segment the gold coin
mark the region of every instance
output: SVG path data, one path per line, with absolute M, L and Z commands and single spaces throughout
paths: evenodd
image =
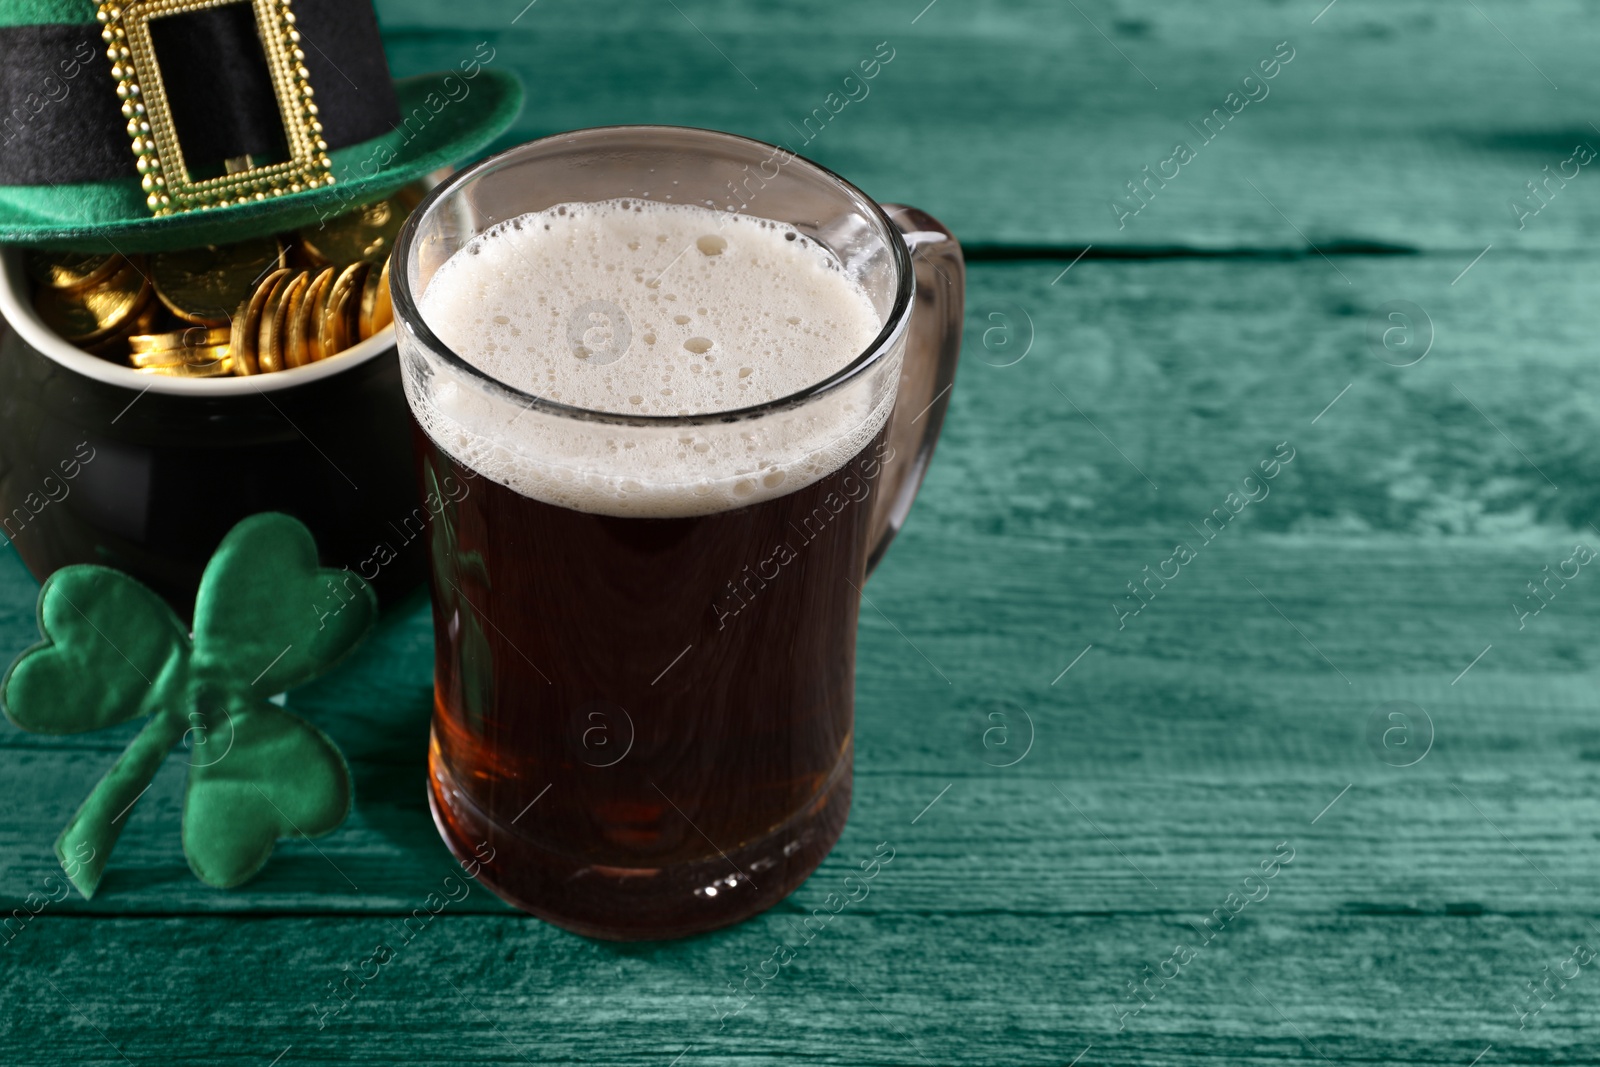
M 132 334 L 128 339 L 131 350 L 134 354 L 156 352 L 187 347 L 224 344 L 231 339 L 231 329 L 224 327 L 191 326 L 185 329 L 161 334 Z
M 358 339 L 358 326 L 357 319 L 365 274 L 370 269 L 366 263 L 354 263 L 342 269 L 326 290 L 318 318 L 318 359 L 328 358 L 343 351 Z
M 286 368 L 285 343 L 290 314 L 302 296 L 310 277 L 301 271 L 288 278 L 270 297 L 262 311 L 256 352 L 258 365 L 262 372 L 277 372 Z
M 185 361 L 183 357 L 184 349 L 174 349 L 156 352 L 140 353 L 130 353 L 128 360 L 129 364 L 137 369 L 144 369 L 171 366 Z
M 267 273 L 283 265 L 284 248 L 275 238 L 266 238 L 223 246 L 208 246 L 182 251 L 157 253 L 151 259 L 151 275 L 158 296 L 181 320 L 202 325 L 221 326 L 228 324 L 229 313 Z
M 390 253 L 395 238 L 416 200 L 400 193 L 392 197 L 369 204 L 323 222 L 318 226 L 304 228 L 297 233 L 302 246 L 309 255 L 331 265 L 342 266 L 357 262 L 376 262 Z
M 223 357 L 204 363 L 193 363 L 181 362 L 176 364 L 156 366 L 136 369 L 138 373 L 188 378 L 209 378 L 226 376 L 232 373 L 232 358 L 224 353 Z M 218 350 L 227 353 L 226 346 L 220 346 Z
M 117 362 L 125 362 L 130 350 L 129 343 L 130 335 L 149 331 L 161 315 L 160 304 L 147 293 L 141 308 L 122 326 L 104 338 L 93 342 L 80 343 L 80 347 L 92 354 Z
M 173 367 L 182 364 L 197 366 L 212 364 L 230 356 L 229 345 L 225 344 L 190 346 L 140 353 L 132 353 L 129 358 L 132 365 L 140 369 Z
M 393 321 L 389 283 L 389 260 L 385 258 L 380 269 L 369 272 L 363 287 L 359 316 L 359 338 L 365 341 Z
M 89 344 L 109 337 L 130 323 L 143 308 L 150 293 L 150 282 L 134 263 L 129 262 L 100 285 L 72 290 L 41 288 L 35 295 L 35 308 L 45 324 L 65 339 L 78 344 Z
M 25 269 L 30 278 L 37 283 L 51 287 L 68 289 L 96 285 L 106 280 L 126 263 L 125 258 L 115 252 L 105 253 L 61 252 L 31 250 L 25 254 Z
M 280 269 L 270 273 L 239 306 L 234 316 L 230 339 L 230 347 L 234 375 L 245 376 L 261 373 L 257 349 L 263 311 L 271 298 L 292 272 L 287 269 Z
M 153 287 L 146 295 L 144 304 L 125 328 L 126 335 L 148 335 L 164 312 L 159 302 L 153 298 Z
M 285 360 L 288 367 L 306 366 L 320 357 L 317 347 L 317 315 L 323 293 L 331 284 L 335 268 L 327 267 L 312 277 L 292 309 L 286 341 Z

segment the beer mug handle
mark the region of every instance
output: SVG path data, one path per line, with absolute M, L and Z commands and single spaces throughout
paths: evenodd
M 917 282 L 896 403 L 889 420 L 887 436 L 893 456 L 881 472 L 871 531 L 873 545 L 865 566 L 869 575 L 883 557 L 910 510 L 934 450 L 953 387 L 963 325 L 965 268 L 961 249 L 953 234 L 933 217 L 913 207 L 885 203 L 884 210 L 898 228 L 910 251 Z

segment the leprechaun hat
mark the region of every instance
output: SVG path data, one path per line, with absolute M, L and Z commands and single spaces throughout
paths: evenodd
M 514 77 L 489 66 L 495 50 L 482 42 L 448 71 L 392 81 L 371 0 L 0 0 L 0 244 L 92 251 L 144 252 L 225 243 L 310 225 L 389 195 L 428 172 L 475 154 L 509 126 L 522 106 L 522 89 Z

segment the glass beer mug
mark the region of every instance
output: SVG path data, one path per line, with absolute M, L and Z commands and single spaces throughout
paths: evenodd
M 938 222 L 913 208 L 881 207 L 838 176 L 783 149 L 719 132 L 640 126 L 588 130 L 537 140 L 481 162 L 443 182 L 413 214 L 398 239 L 392 288 L 399 350 L 429 524 L 435 646 L 435 703 L 430 750 L 430 802 L 442 837 L 458 856 L 481 865 L 480 879 L 511 904 L 586 936 L 619 939 L 678 937 L 739 921 L 783 899 L 820 863 L 842 831 L 851 798 L 855 638 L 861 586 L 905 518 L 931 455 L 955 375 L 965 274 L 959 244 Z M 837 369 L 791 393 L 750 407 L 685 414 L 632 414 L 582 408 L 505 383 L 447 346 L 429 322 L 427 292 L 443 266 L 489 228 L 564 205 L 620 200 L 700 205 L 781 224 L 825 251 L 869 299 L 882 329 L 864 350 L 838 353 Z M 609 374 L 626 376 L 643 347 L 639 325 L 613 321 L 621 312 L 599 293 L 572 313 L 572 358 L 609 363 Z

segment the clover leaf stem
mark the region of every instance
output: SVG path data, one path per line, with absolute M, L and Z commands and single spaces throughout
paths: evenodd
M 150 719 L 85 800 L 55 842 L 55 853 L 70 881 L 86 899 L 93 897 L 111 852 L 134 804 L 149 786 L 164 759 L 183 736 L 188 725 L 183 714 L 159 712 Z

